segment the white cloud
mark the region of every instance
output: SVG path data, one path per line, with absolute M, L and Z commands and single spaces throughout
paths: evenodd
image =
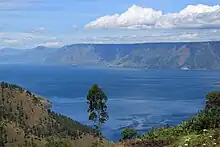
M 60 47 L 64 45 L 63 42 L 55 41 L 51 42 L 46 42 L 38 45 L 41 45 L 39 46 L 53 47 Z
M 31 36 L 36 36 L 41 35 L 45 33 L 46 33 L 46 29 L 44 27 L 41 27 L 34 29 L 29 32 L 31 34 L 33 35 Z
M 46 35 L 42 34 L 31 33 L 17 32 L 0 32 L 0 45 L 2 46 L 20 48 L 31 48 L 39 45 L 52 46 L 52 47 L 64 45 L 63 44 L 57 37 L 53 36 Z M 46 43 L 41 43 L 44 42 Z
M 0 32 L 0 41 L 3 40 L 17 40 L 21 42 L 25 41 L 36 40 L 44 39 L 48 36 L 37 35 L 32 33 L 16 32 Z
M 104 16 L 85 25 L 85 28 L 220 28 L 220 5 L 210 6 L 200 4 L 198 5 L 190 5 L 185 8 L 178 13 L 171 13 L 165 14 L 161 11 L 156 10 L 149 8 L 145 8 L 138 6 L 134 5 L 131 7 L 125 12 L 121 14 L 116 14 L 112 15 Z
M 19 43 L 19 41 L 14 39 L 7 39 L 9 40 L 6 39 L 2 41 L 7 44 L 15 44 Z
M 141 29 L 108 29 L 106 30 L 84 30 L 75 34 L 76 35 L 68 34 L 57 34 L 57 36 L 54 34 L 48 34 L 34 35 L 30 33 L 14 32 L 0 32 L 0 47 L 22 48 L 26 48 L 28 49 L 33 48 L 40 45 L 50 47 L 58 47 L 62 46 L 66 44 L 83 43 L 105 43 L 109 44 L 120 43 L 135 43 L 158 42 L 180 42 L 211 41 L 220 41 L 220 29 Z
M 220 39 L 220 28 L 219 30 L 213 29 L 139 29 L 116 29 L 118 30 L 112 29 L 108 29 L 99 33 L 88 35 L 90 36 L 80 36 L 80 38 L 72 41 L 76 41 L 78 43 L 105 43 L 109 44 L 113 43 L 138 43 L 157 42 L 188 42 L 209 41 L 219 41 Z
M 186 34 L 182 34 L 178 36 L 178 38 L 187 39 L 193 39 L 197 37 L 199 35 L 196 33 L 188 33 Z

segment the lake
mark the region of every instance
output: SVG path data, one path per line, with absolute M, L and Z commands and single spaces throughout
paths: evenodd
M 43 96 L 53 102 L 52 110 L 66 115 L 80 122 L 87 124 L 92 124 L 88 120 L 86 98 L 89 88 L 95 83 L 99 84 L 108 97 L 108 110 L 110 118 L 103 127 L 103 133 L 106 138 L 115 141 L 119 139 L 121 130 L 127 127 L 133 127 L 141 132 L 146 131 L 153 127 L 163 126 L 168 124 L 173 125 L 178 124 L 192 116 L 202 108 L 205 101 L 205 96 L 209 91 L 218 90 L 220 87 L 217 85 L 213 85 L 217 82 L 220 82 L 220 71 L 216 70 L 163 70 L 131 69 L 101 68 L 62 66 L 47 66 L 25 65 L 0 65 L 0 81 L 4 81 L 17 84 L 33 92 Z

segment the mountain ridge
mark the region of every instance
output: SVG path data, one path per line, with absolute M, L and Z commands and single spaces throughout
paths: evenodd
M 220 69 L 220 41 L 207 41 L 205 42 L 179 42 L 147 43 L 123 44 L 76 44 L 66 45 L 59 48 L 52 48 L 44 47 L 40 46 L 33 49 L 22 50 L 20 53 L 12 54 L 0 54 L 0 63 L 6 63 L 45 64 L 77 65 L 117 67 L 146 68 L 160 68 L 183 69 Z

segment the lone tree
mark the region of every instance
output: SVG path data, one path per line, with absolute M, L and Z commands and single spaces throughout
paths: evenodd
M 102 90 L 97 84 L 94 84 L 90 89 L 87 96 L 88 110 L 89 116 L 89 120 L 93 121 L 94 123 L 94 127 L 97 132 L 99 137 L 101 137 L 101 127 L 103 123 L 108 120 L 109 117 L 107 111 L 107 97 Z

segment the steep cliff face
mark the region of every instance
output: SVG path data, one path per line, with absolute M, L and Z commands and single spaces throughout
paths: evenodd
M 173 68 L 177 69 L 181 68 L 198 69 L 216 69 L 220 68 L 220 42 L 197 42 L 187 43 L 184 42 L 180 43 L 153 43 L 131 44 L 78 44 L 68 45 L 60 48 L 54 49 L 47 48 L 41 47 L 20 52 L 16 51 L 16 54 L 12 54 L 10 49 L 10 54 L 6 54 L 7 50 L 4 51 L 4 54 L 0 55 L 0 63 L 21 63 L 48 64 L 70 64 L 100 66 L 132 67 L 137 68 Z

